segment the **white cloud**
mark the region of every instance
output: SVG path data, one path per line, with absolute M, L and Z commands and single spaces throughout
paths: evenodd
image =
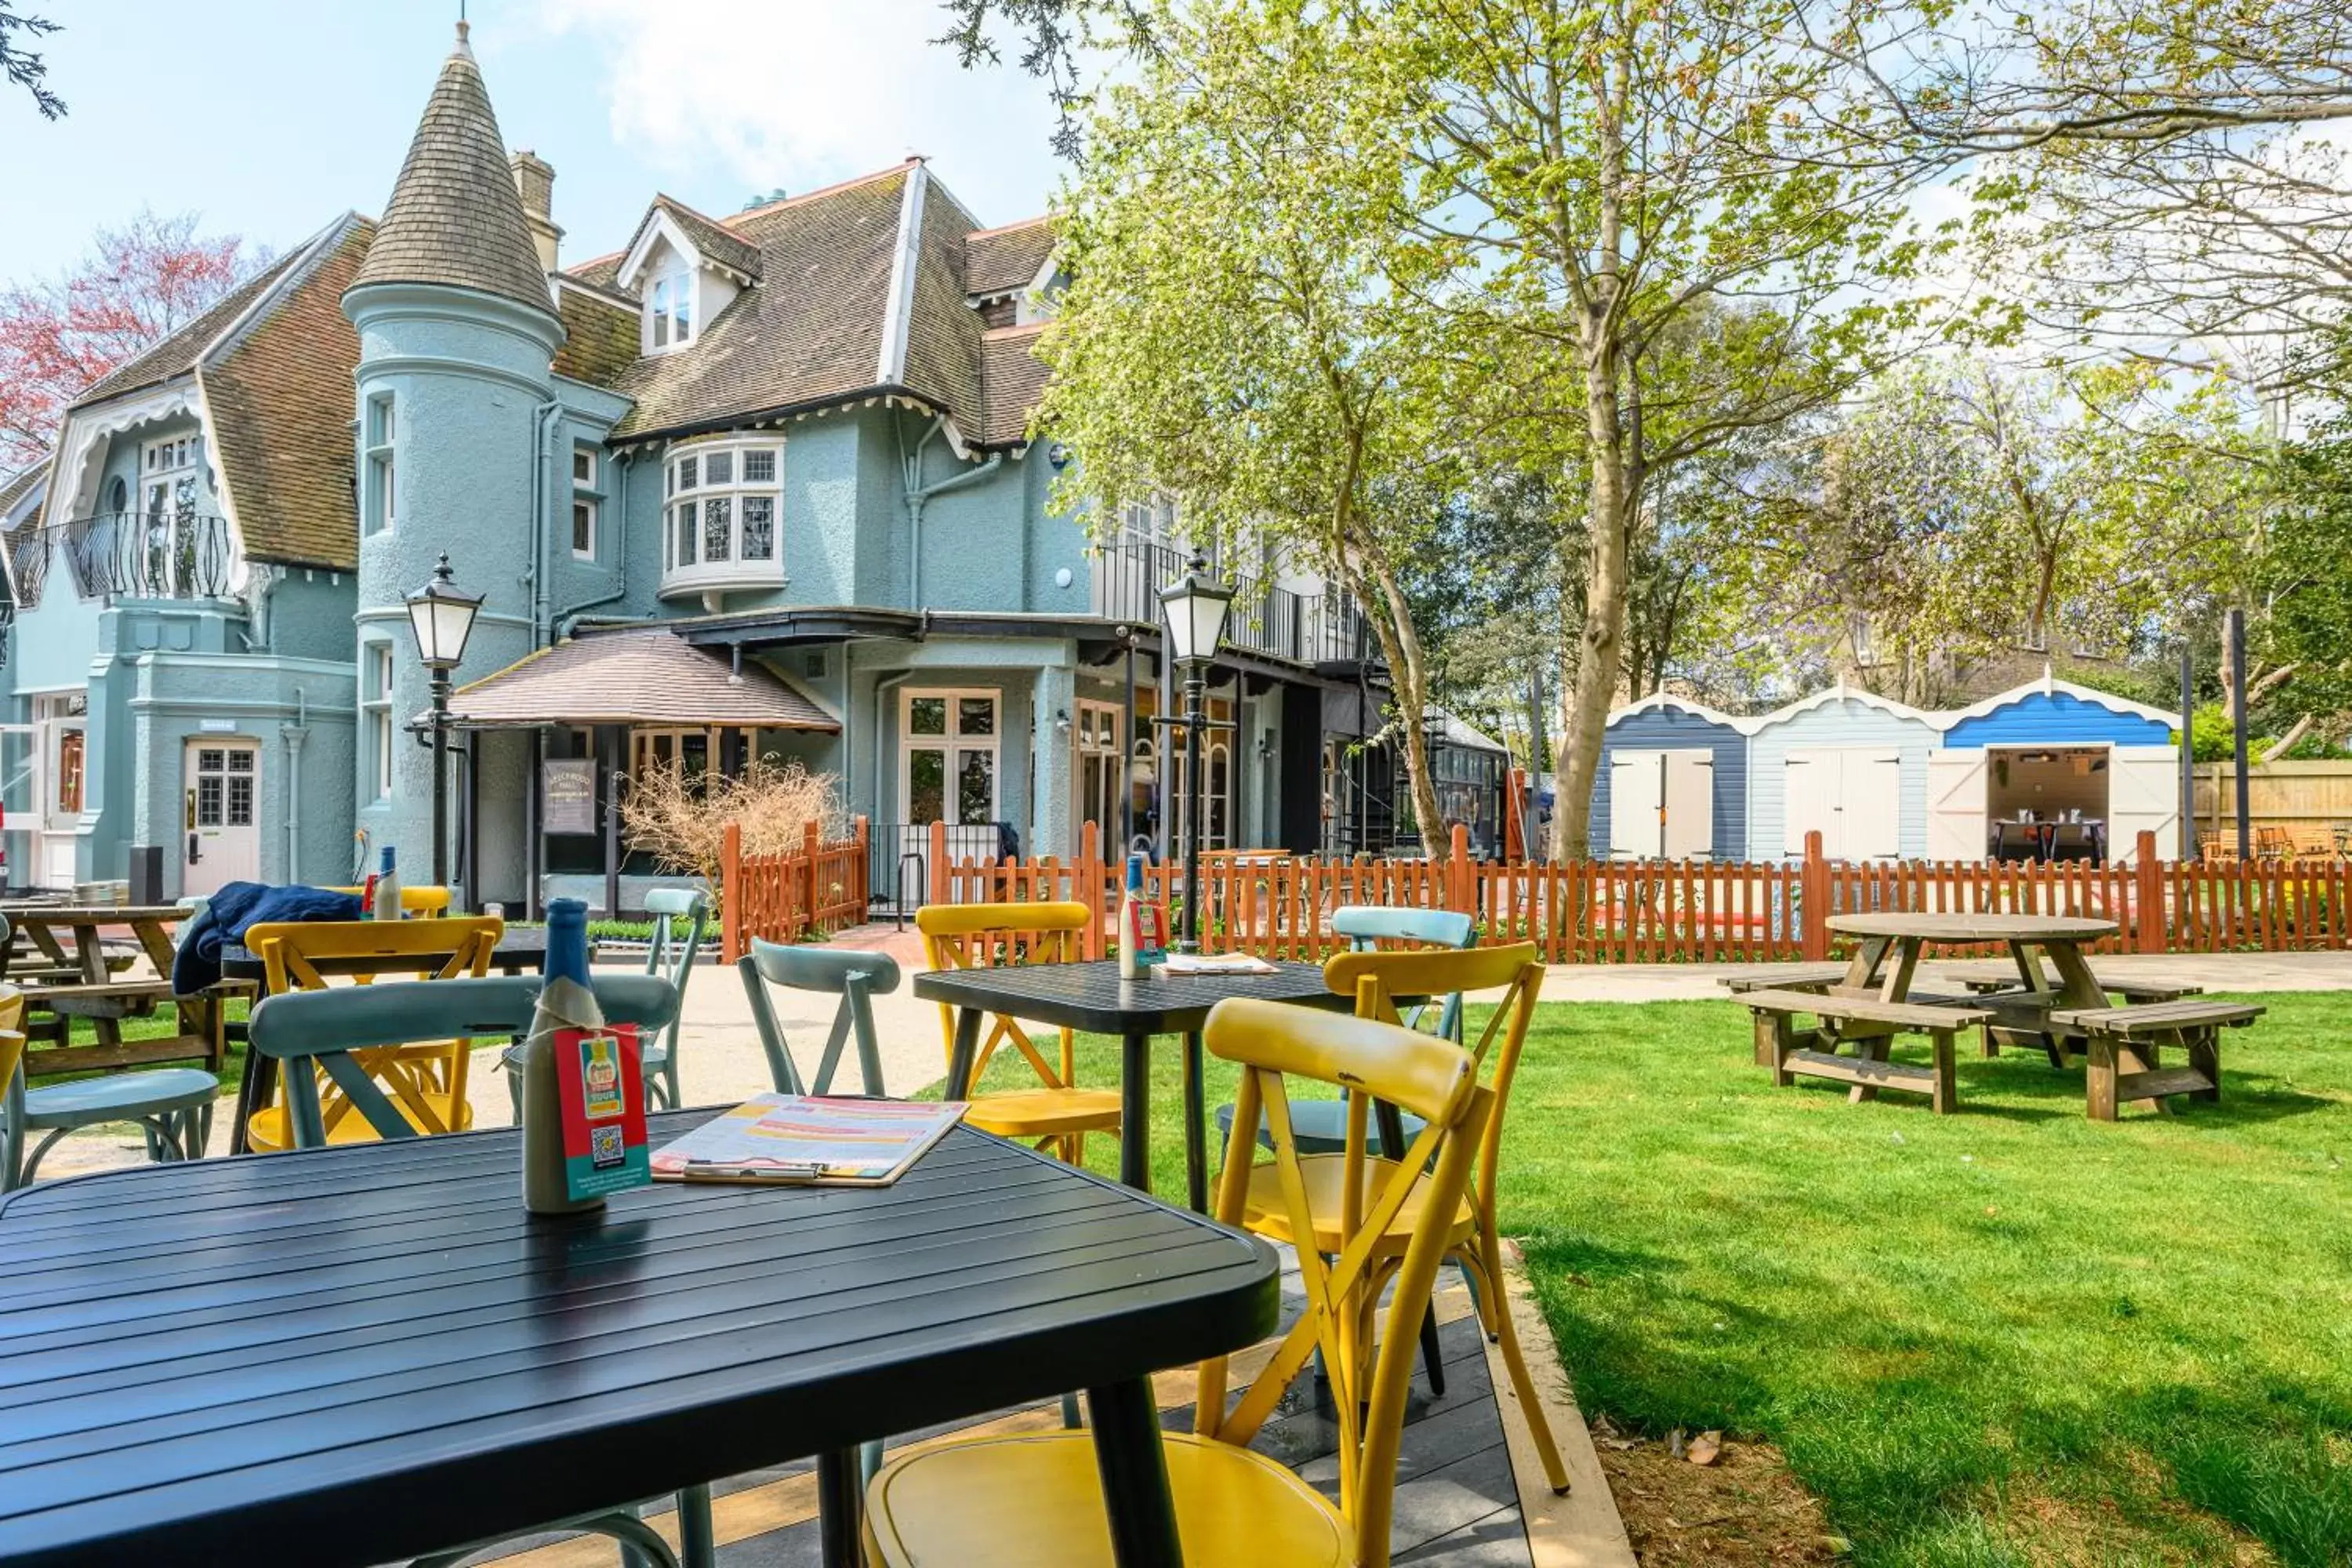
M 541 23 L 554 34 L 579 33 L 595 43 L 605 62 L 602 83 L 614 136 L 653 165 L 706 184 L 719 173 L 742 184 L 744 191 L 803 190 L 869 172 L 920 153 L 984 223 L 1007 222 L 1042 210 L 1062 171 L 1047 144 L 1055 119 L 1045 88 L 1012 65 L 964 70 L 951 49 L 933 42 L 945 22 L 936 0 L 540 0 Z

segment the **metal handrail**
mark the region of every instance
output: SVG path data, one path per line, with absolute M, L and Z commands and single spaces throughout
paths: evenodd
M 1235 592 L 1225 639 L 1228 646 L 1302 663 L 1360 661 L 1368 658 L 1367 627 L 1360 610 L 1347 594 L 1335 590 L 1318 595 L 1300 595 L 1244 573 L 1229 577 Z M 1171 546 L 1136 541 L 1098 547 L 1093 562 L 1090 612 L 1104 618 L 1157 624 L 1160 615 L 1159 591 L 1188 570 L 1188 555 Z
M 71 520 L 63 525 L 68 557 L 84 597 L 112 595 L 155 598 L 223 598 L 230 595 L 234 562 L 233 541 L 226 518 L 191 510 L 106 512 Z

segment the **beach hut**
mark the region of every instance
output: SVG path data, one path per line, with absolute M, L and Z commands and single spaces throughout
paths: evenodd
M 1926 853 L 1928 757 L 1939 745 L 1942 727 L 1934 717 L 1906 705 L 1840 684 L 1748 722 L 1748 854 L 1759 860 L 1801 857 L 1809 831 L 1822 832 L 1824 854 L 1832 859 L 1869 860 L 1919 858 Z
M 2179 830 L 2177 713 L 2056 679 L 2046 673 L 2043 678 L 1943 716 L 1941 743 L 1927 760 L 1927 854 L 1936 859 L 2049 858 L 2130 860 L 2140 831 L 2155 832 L 2160 852 L 2175 849 Z
M 1607 721 L 1590 818 L 1595 857 L 1619 859 L 1742 859 L 1747 854 L 1748 729 L 1751 721 L 1735 718 L 1695 701 L 1660 693 L 1619 709 Z

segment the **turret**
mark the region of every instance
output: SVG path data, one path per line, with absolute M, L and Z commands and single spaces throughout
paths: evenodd
M 406 736 L 405 724 L 428 708 L 428 682 L 408 633 L 404 603 L 446 551 L 460 585 L 486 597 L 456 679 L 460 684 L 507 666 L 535 647 L 545 577 L 538 518 L 542 488 L 553 482 L 551 357 L 564 338 L 535 237 L 463 21 L 456 47 L 443 65 L 367 258 L 341 302 L 361 338 L 355 420 L 361 542 L 357 577 L 361 701 L 379 701 L 388 680 L 394 739 L 388 758 L 363 744 L 357 761 L 357 821 L 374 845 L 397 844 L 406 867 L 430 867 L 431 754 Z M 485 884 L 519 883 L 519 874 L 486 865 Z M 500 842 L 498 853 L 519 856 L 520 846 Z

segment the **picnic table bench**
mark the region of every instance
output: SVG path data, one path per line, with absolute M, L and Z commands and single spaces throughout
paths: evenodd
M 1763 973 L 1748 973 L 1722 976 L 1718 983 L 1735 995 L 1760 990 L 1820 991 L 1837 984 L 1846 977 L 1848 965 L 1843 963 L 1822 963 L 1789 966 L 1777 966 Z
M 1852 1101 L 1869 1100 L 1886 1089 L 1928 1096 L 1937 1115 L 1958 1110 L 1954 1037 L 1959 1030 L 1989 1020 L 1990 1012 L 1947 998 L 1887 1001 L 1870 994 L 1769 988 L 1748 990 L 1738 998 L 1754 1015 L 1759 1056 L 1772 1068 L 1774 1085 L 1786 1088 L 1801 1076 L 1849 1083 Z M 1901 1033 L 1924 1033 L 1930 1041 L 1932 1062 L 1927 1066 L 1889 1060 L 1893 1040 Z M 1801 1015 L 1815 1018 L 1814 1026 L 1799 1030 L 1791 1021 Z M 1837 1055 L 1840 1045 L 1852 1045 L 1857 1055 Z
M 1931 976 L 1939 981 L 1960 984 L 1971 991 L 1992 994 L 2023 987 L 2026 978 L 2015 963 L 2001 959 L 1935 963 L 1928 967 Z M 2092 977 L 2102 991 L 2130 1003 L 2165 1003 L 2202 993 L 2200 985 L 2129 978 L 2093 965 L 2089 965 Z M 2064 979 L 2046 962 L 2040 968 L 2045 988 L 2054 991 L 2063 988 Z
M 2071 1009 L 2050 1014 L 2052 1024 L 2080 1033 L 2085 1047 L 2087 1113 L 2092 1120 L 2116 1121 L 2119 1105 L 2131 1104 L 2164 1112 L 2166 1097 L 2183 1094 L 2210 1103 L 2220 1100 L 2219 1029 L 2243 1026 L 2266 1011 L 2259 1005 L 2200 1000 L 2179 1000 L 2116 1007 Z M 2165 1068 L 2159 1053 L 2168 1045 L 2186 1050 L 2187 1066 Z

